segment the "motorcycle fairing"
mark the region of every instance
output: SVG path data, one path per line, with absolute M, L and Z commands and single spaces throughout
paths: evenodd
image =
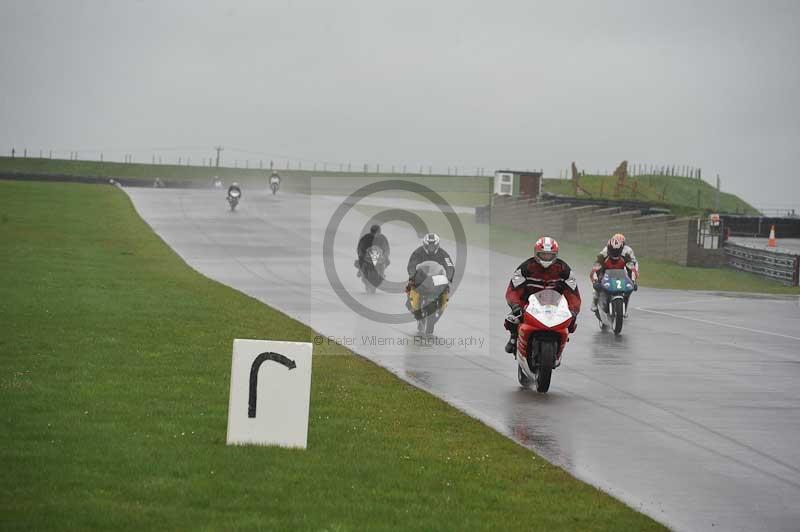
M 573 317 L 570 311 L 565 297 L 553 290 L 544 290 L 532 295 L 529 299 L 529 303 L 526 309 L 526 313 L 546 328 L 551 329 L 563 324 Z

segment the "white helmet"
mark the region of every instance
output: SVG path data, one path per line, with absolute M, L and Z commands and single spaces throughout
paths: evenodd
M 422 239 L 422 246 L 426 253 L 430 255 L 434 254 L 438 251 L 439 247 L 440 240 L 439 236 L 434 233 L 427 233 Z
M 557 259 L 559 247 L 557 241 L 550 237 L 544 236 L 537 240 L 534 247 L 534 258 L 544 269 L 549 268 Z

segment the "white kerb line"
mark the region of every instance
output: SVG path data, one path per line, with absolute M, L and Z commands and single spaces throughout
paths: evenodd
M 779 337 L 800 341 L 800 337 L 796 337 L 788 335 L 761 330 L 716 322 L 702 319 L 683 316 L 665 312 L 656 311 L 638 307 L 635 307 L 637 311 L 647 312 L 672 317 L 674 318 L 687 320 L 704 323 L 712 325 L 730 328 Z

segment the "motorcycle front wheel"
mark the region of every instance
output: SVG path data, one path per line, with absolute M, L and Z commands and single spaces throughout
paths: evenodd
M 614 332 L 617 336 L 621 333 L 623 325 L 624 315 L 624 303 L 622 299 L 615 299 L 612 303 L 613 310 L 614 326 Z
M 539 393 L 546 393 L 549 389 L 550 383 L 558 347 L 557 342 L 552 340 L 548 340 L 539 343 L 539 356 L 536 375 L 536 388 Z
M 425 332 L 428 336 L 433 334 L 436 321 L 436 317 L 435 313 L 428 315 L 425 319 Z

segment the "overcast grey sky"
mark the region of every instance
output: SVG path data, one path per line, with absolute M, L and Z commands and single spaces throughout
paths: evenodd
M 237 2 L 0 0 L 0 152 L 7 154 L 12 146 L 33 150 L 105 150 L 107 159 L 132 151 L 139 160 L 149 160 L 156 147 L 164 157 L 209 157 L 217 144 L 266 154 L 223 153 L 226 161 L 264 158 L 398 165 L 495 169 L 501 167 L 541 168 L 554 177 L 573 160 L 588 171 L 612 169 L 621 160 L 660 164 L 687 164 L 702 167 L 707 180 L 720 173 L 724 188 L 762 207 L 800 206 L 800 188 L 795 177 L 800 161 L 800 1 L 668 1 L 590 2 L 516 1 L 265 1 Z

